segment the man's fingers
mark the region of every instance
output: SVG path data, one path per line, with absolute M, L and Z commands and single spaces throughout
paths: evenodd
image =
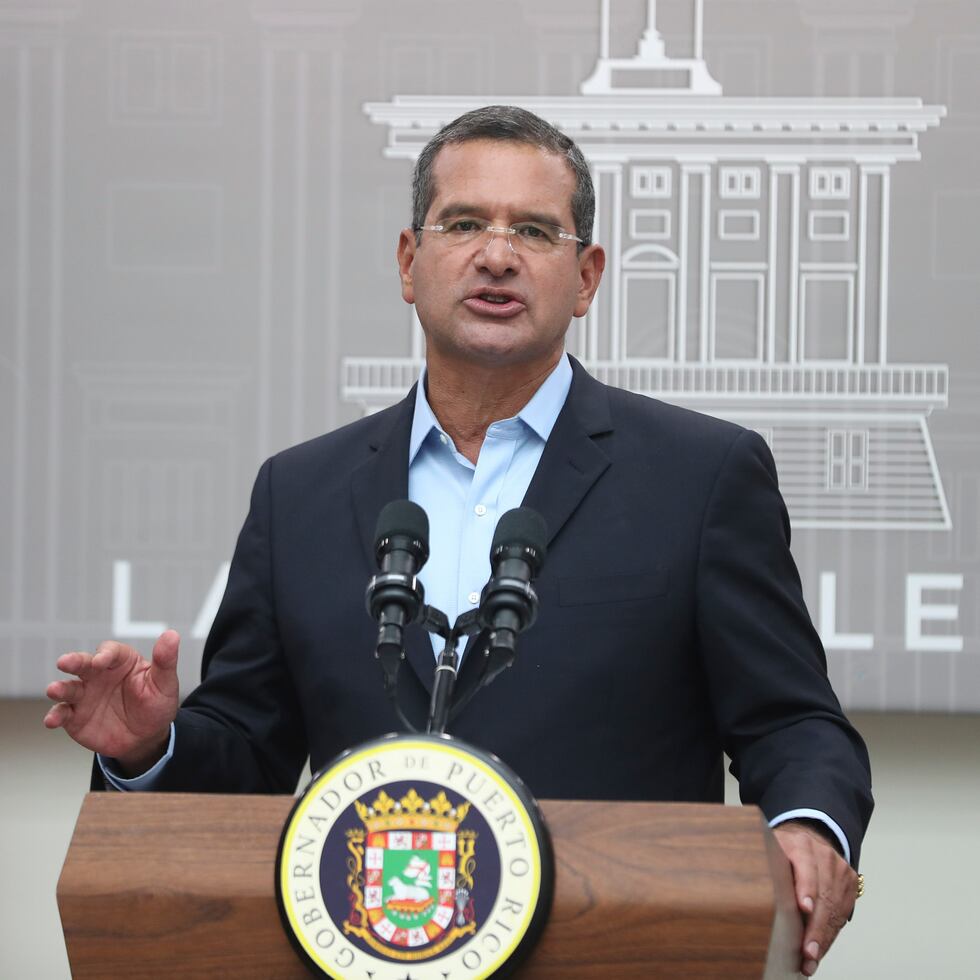
M 812 976 L 816 971 L 817 965 L 826 954 L 840 930 L 846 922 L 846 917 L 841 914 L 838 896 L 830 889 L 818 897 L 815 911 L 807 923 L 803 939 L 803 972 L 805 976 Z
M 73 651 L 62 655 L 57 661 L 56 666 L 60 671 L 78 676 L 82 675 L 91 668 L 92 655 L 84 652 L 77 651 Z
M 820 872 L 820 888 L 814 912 L 807 920 L 803 939 L 803 971 L 806 976 L 812 976 L 819 961 L 824 957 L 845 924 L 853 906 L 852 895 L 856 892 L 851 883 L 855 873 L 834 855 L 834 864 L 821 866 Z
M 813 913 L 819 891 L 818 865 L 812 858 L 812 853 L 808 842 L 805 838 L 794 842 L 793 850 L 786 855 L 790 858 L 793 871 L 795 892 L 798 906 L 805 915 Z
M 128 647 L 116 641 L 105 641 L 101 643 L 92 659 L 92 667 L 101 670 L 111 670 L 118 666 L 123 659 Z
M 819 862 L 815 860 L 809 841 L 804 838 L 800 843 L 800 848 L 805 856 L 802 860 L 793 861 L 798 906 L 804 913 L 805 928 L 802 943 L 802 958 L 801 971 L 806 978 L 813 976 L 825 951 L 823 944 L 825 923 L 827 912 L 826 904 L 821 889 L 821 868 Z
M 48 711 L 43 720 L 45 727 L 49 729 L 55 729 L 63 726 L 71 716 L 73 710 L 71 706 L 63 702 L 55 705 Z
M 803 913 L 805 925 L 801 948 L 801 972 L 808 977 L 815 975 L 820 962 L 844 924 L 853 905 L 852 895 L 857 892 L 851 881 L 855 873 L 842 859 L 835 848 L 819 834 L 807 828 L 802 828 L 788 823 L 775 829 L 776 836 L 792 867 L 797 904 Z
M 823 957 L 832 939 L 828 936 L 829 920 L 832 907 L 832 901 L 829 895 L 825 893 L 817 897 L 813 914 L 807 920 L 802 943 L 804 962 L 804 973 L 811 976 L 813 972 L 807 973 L 806 968 L 807 961 L 811 961 L 815 964 Z
M 58 702 L 66 702 L 70 704 L 74 704 L 81 697 L 84 686 L 82 682 L 77 680 L 61 680 L 55 681 L 48 685 L 45 693 L 50 700 Z

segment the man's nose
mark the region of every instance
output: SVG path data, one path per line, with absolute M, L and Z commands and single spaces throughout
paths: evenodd
M 515 270 L 520 261 L 519 254 L 516 250 L 509 234 L 495 230 L 488 232 L 489 237 L 485 246 L 477 255 L 477 263 L 479 267 L 485 269 L 495 276 L 500 276 L 509 271 Z

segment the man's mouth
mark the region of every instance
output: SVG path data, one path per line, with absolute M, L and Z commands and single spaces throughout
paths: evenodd
M 518 296 L 509 292 L 500 290 L 486 290 L 480 291 L 474 290 L 464 301 L 464 305 L 473 312 L 483 315 L 501 318 L 508 318 L 516 315 L 525 309 L 525 304 Z

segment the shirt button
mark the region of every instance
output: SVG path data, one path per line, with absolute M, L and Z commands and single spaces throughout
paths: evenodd
M 444 445 L 448 444 L 448 438 L 444 433 L 440 433 L 439 437 L 442 444 Z
M 475 506 L 474 511 L 477 516 L 484 516 L 487 512 L 487 508 L 484 504 L 479 504 Z
M 481 595 L 478 592 L 474 591 L 468 595 L 468 601 L 472 604 L 477 604 Z

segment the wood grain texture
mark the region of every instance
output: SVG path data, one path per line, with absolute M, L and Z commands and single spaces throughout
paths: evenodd
M 557 870 L 554 908 L 543 937 L 518 976 L 531 980 L 591 978 L 792 978 L 801 929 L 792 894 L 789 868 L 757 810 L 706 805 L 545 801 L 541 804 L 554 840 Z M 58 901 L 74 978 L 231 976 L 260 978 L 309 976 L 284 935 L 275 902 L 274 859 L 280 832 L 293 797 L 101 793 L 85 797 L 58 886 Z

